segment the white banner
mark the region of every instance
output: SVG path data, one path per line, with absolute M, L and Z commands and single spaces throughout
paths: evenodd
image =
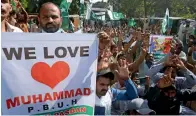
M 53 34 L 38 34 L 32 33 L 28 34 L 22 33 L 2 33 L 2 48 L 1 53 L 2 63 L 2 71 L 1 69 L 2 77 L 1 88 L 2 94 L 1 103 L 2 115 L 30 115 L 34 114 L 51 115 L 66 115 L 70 114 L 73 115 L 77 114 L 88 115 L 93 115 L 94 111 L 95 99 L 96 74 L 97 66 L 98 42 L 95 34 Z

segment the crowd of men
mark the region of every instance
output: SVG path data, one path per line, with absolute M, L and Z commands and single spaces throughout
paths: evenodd
M 155 28 L 155 30 L 139 28 L 131 28 L 125 25 L 117 28 L 111 28 L 106 26 L 97 30 L 93 29 L 90 27 L 84 27 L 84 32 L 96 32 L 99 40 L 99 44 L 98 61 L 96 83 L 96 94 L 95 115 L 169 115 L 178 115 L 182 114 L 189 115 L 196 115 L 196 39 L 195 35 L 187 30 L 183 31 L 183 34 L 177 37 L 173 38 L 170 51 L 164 58 L 155 61 L 153 54 L 148 52 L 149 45 L 149 38 L 150 34 L 160 34 L 160 28 Z M 1 32 L 26 32 L 49 33 L 67 33 L 61 28 L 62 20 L 60 9 L 54 4 L 50 2 L 44 3 L 41 7 L 38 16 L 38 23 L 33 26 L 38 30 L 31 30 L 27 23 L 27 15 L 24 10 L 19 16 L 15 11 L 13 11 L 9 0 L 1 0 Z M 185 27 L 190 23 L 186 22 Z M 166 34 L 169 35 L 169 30 Z M 187 48 L 184 49 L 185 44 Z

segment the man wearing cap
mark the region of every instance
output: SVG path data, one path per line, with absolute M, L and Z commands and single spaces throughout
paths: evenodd
M 168 72 L 164 75 L 164 77 L 160 79 L 157 83 L 155 87 L 151 87 L 149 91 L 146 95 L 146 99 L 147 97 L 149 107 L 155 111 L 157 115 L 179 115 L 180 113 L 180 107 L 181 101 L 189 100 L 188 101 L 196 100 L 196 91 L 194 90 L 187 89 L 181 90 L 177 90 L 175 84 L 173 84 L 172 73 L 173 68 L 169 68 Z
M 111 83 L 111 82 L 114 78 L 114 74 L 109 70 L 111 69 L 106 69 L 99 71 L 97 75 L 96 88 L 96 98 L 95 115 L 111 115 L 111 108 L 112 102 L 114 102 L 118 100 L 131 100 L 137 97 L 138 97 L 137 88 L 136 90 L 135 86 L 131 80 L 127 77 L 120 77 L 125 80 L 124 81 L 126 89 L 127 90 L 120 90 L 112 88 L 109 87 Z
M 134 99 L 130 101 L 128 109 L 130 109 L 126 111 L 123 115 L 155 115 L 156 113 L 154 110 L 150 109 L 148 105 L 148 101 L 140 98 L 135 98 L 137 99 Z

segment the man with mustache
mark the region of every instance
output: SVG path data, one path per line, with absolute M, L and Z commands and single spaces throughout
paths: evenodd
M 11 8 L 10 0 L 1 0 L 1 32 L 22 32 L 22 30 L 14 26 L 13 26 L 7 22 L 9 16 L 11 11 L 12 11 L 12 6 Z
M 121 90 L 110 87 L 111 82 L 114 78 L 114 75 L 109 68 L 101 70 L 97 73 L 96 88 L 96 97 L 95 110 L 94 115 L 111 115 L 111 110 L 112 102 L 115 102 L 119 100 L 125 101 L 127 100 L 131 100 L 138 97 L 137 89 L 136 88 L 134 84 L 128 77 L 128 72 L 127 74 L 123 74 L 126 72 L 122 71 L 119 71 L 120 78 L 124 81 L 126 90 Z
M 38 20 L 40 25 L 41 30 L 42 28 L 41 33 L 64 33 L 64 31 L 61 27 L 63 18 L 62 20 L 62 17 L 61 12 L 58 6 L 53 3 L 49 2 L 45 3 L 41 6 L 38 16 Z

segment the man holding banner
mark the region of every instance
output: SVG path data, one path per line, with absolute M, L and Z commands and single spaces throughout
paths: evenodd
M 41 6 L 38 17 L 38 20 L 40 24 L 40 26 L 42 30 L 41 32 L 44 33 L 64 33 L 64 31 L 61 27 L 62 23 L 62 17 L 61 12 L 58 6 L 57 7 L 54 3 L 48 2 L 46 3 L 45 3 Z
M 30 34 L 22 33 L 24 34 L 10 33 L 2 33 L 2 68 L 1 72 L 2 76 L 1 80 L 2 88 L 1 104 L 2 114 L 7 115 L 77 115 L 94 115 L 95 96 L 96 94 L 95 90 L 96 80 L 97 55 L 98 41 L 95 34 L 90 35 L 74 34 L 66 34 L 66 36 L 63 34 L 42 34 L 38 33 Z

